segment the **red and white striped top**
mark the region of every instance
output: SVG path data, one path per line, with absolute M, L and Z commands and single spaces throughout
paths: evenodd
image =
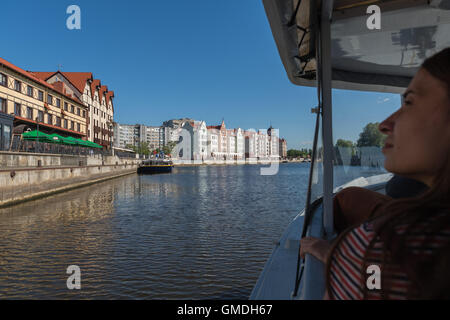
M 375 240 L 374 245 L 366 259 L 369 262 L 363 267 L 363 260 L 366 253 L 366 249 L 373 238 L 377 236 L 373 229 L 373 223 L 367 222 L 351 230 L 343 237 L 332 253 L 330 264 L 330 276 L 329 274 L 330 287 L 329 298 L 341 300 L 356 299 L 364 299 L 363 293 L 365 288 L 367 293 L 366 299 L 382 299 L 386 297 L 382 294 L 387 294 L 389 299 L 406 299 L 410 281 L 405 271 L 398 266 L 394 266 L 390 265 L 388 272 L 382 269 L 382 243 L 380 239 Z M 408 253 L 422 257 L 421 258 L 432 255 L 436 249 L 440 248 L 444 245 L 449 244 L 450 238 L 450 226 L 446 226 L 443 230 L 431 234 L 422 228 L 418 227 L 410 232 L 407 239 Z M 381 277 L 385 276 L 384 280 L 389 281 L 389 288 L 383 291 L 378 289 L 367 290 L 366 285 L 367 278 L 373 274 L 361 269 L 369 265 L 377 265 L 380 269 L 381 273 Z M 397 234 L 402 234 L 406 231 L 407 225 L 401 225 L 395 228 Z

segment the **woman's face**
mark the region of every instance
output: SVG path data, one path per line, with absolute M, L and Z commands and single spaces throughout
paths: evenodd
M 425 69 L 421 68 L 414 77 L 405 93 L 401 108 L 381 123 L 379 127 L 380 131 L 388 135 L 383 150 L 385 157 L 385 167 L 388 171 L 421 181 L 430 186 L 438 171 L 445 161 L 450 150 L 450 99 L 445 84 L 428 73 Z

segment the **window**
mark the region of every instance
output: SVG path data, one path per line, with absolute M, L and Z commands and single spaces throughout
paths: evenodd
M 21 92 L 21 87 L 22 89 L 21 85 L 21 82 L 17 80 L 15 80 L 14 83 L 14 88 L 16 91 Z
M 47 123 L 51 125 L 53 124 L 53 122 L 52 115 L 48 114 L 47 117 L 47 121 L 48 119 Z
M 61 105 L 61 100 L 57 98 L 56 101 L 56 105 L 59 109 Z
M 68 120 L 66 119 L 64 119 L 64 128 L 67 129 L 68 127 Z
M 38 100 L 43 101 L 43 91 L 40 91 L 39 89 L 38 94 Z
M 68 111 L 68 103 L 66 102 L 64 102 L 64 110 L 67 111 Z
M 15 103 L 14 106 L 14 112 L 16 116 L 21 116 L 21 104 L 17 103 Z
M 71 125 L 70 129 L 73 130 L 74 130 L 74 123 L 75 122 L 71 121 Z
M 80 108 L 77 108 L 77 115 L 80 116 Z
M 56 126 L 59 126 L 60 128 L 61 124 L 61 118 L 59 117 L 55 117 L 56 119 Z
M 31 97 L 33 97 L 33 93 L 34 93 L 33 87 L 29 86 L 27 86 L 27 95 Z
M 82 115 L 83 113 L 83 118 L 87 117 L 86 116 L 86 111 L 84 109 L 83 111 Z
M 7 79 L 6 75 L 5 75 L 1 73 L 0 74 L 0 85 L 5 86 L 7 86 Z
M 4 150 L 8 150 L 10 145 L 11 130 L 11 126 L 5 124 L 3 127 L 3 148 Z
M 38 121 L 40 122 L 44 122 L 44 115 L 43 111 L 38 111 Z
M 50 106 L 51 105 L 53 104 L 53 97 L 49 94 L 48 93 L 47 102 Z
M 0 98 L 0 111 L 5 112 L 3 113 L 7 113 L 6 106 L 6 100 L 2 98 Z
M 27 107 L 27 118 L 33 120 L 33 109 L 31 107 Z
M 77 131 L 80 132 L 81 131 L 80 128 L 80 123 L 77 123 Z
M 72 106 L 71 104 L 71 113 L 75 113 L 74 108 L 73 104 Z

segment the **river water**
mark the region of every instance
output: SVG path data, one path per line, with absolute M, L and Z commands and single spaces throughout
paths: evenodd
M 304 208 L 309 170 L 309 164 L 281 164 L 278 174 L 271 176 L 260 175 L 260 165 L 176 167 L 172 174 L 156 175 L 132 175 L 0 210 L 0 298 L 67 299 L 247 299 L 266 261 L 287 225 Z M 78 265 L 81 270 L 81 290 L 68 290 L 66 269 L 70 265 Z

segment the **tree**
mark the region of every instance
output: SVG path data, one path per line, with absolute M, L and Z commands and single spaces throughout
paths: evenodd
M 349 140 L 338 139 L 336 143 L 336 147 L 353 148 L 354 146 L 353 142 Z
M 137 148 L 133 145 L 129 144 L 126 144 L 125 148 L 128 149 L 130 149 L 134 151 L 135 152 L 137 152 Z
M 288 150 L 287 151 L 287 157 L 290 158 L 296 158 L 301 157 L 302 153 L 300 150 L 290 149 Z
M 382 134 L 378 129 L 379 123 L 377 122 L 375 123 L 368 123 L 360 134 L 357 143 L 357 147 L 367 147 L 372 146 L 379 147 L 383 147 L 386 137 L 386 135 Z
M 171 141 L 166 145 L 164 146 L 162 150 L 165 155 L 171 154 L 174 147 L 176 146 L 177 142 L 173 141 Z

